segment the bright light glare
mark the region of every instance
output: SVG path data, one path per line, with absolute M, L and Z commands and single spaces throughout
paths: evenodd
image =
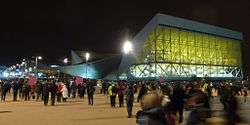
M 68 59 L 69 58 L 66 58 L 62 61 L 66 64 L 69 62 Z
M 32 70 L 32 68 L 30 66 L 29 69 L 30 73 Z
M 130 53 L 131 51 L 132 53 L 133 48 L 132 43 L 129 41 L 125 41 L 124 45 L 123 46 L 123 52 L 126 54 Z
M 86 62 L 87 61 L 88 61 L 90 57 L 90 53 L 87 52 L 85 55 Z
M 40 56 L 36 57 L 40 60 L 43 58 Z

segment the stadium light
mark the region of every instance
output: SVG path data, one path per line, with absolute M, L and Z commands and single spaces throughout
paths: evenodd
M 90 57 L 90 53 L 88 52 L 87 51 L 85 55 L 86 63 L 88 61 Z
M 123 47 L 123 52 L 126 54 L 128 54 L 132 52 L 133 50 L 133 46 L 131 42 L 132 41 L 128 41 L 128 40 L 124 42 Z
M 62 61 L 66 64 L 69 62 L 68 58 L 66 58 Z
M 41 60 L 43 58 L 40 56 L 38 56 L 37 59 Z

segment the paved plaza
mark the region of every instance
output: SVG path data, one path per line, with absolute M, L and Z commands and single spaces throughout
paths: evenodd
M 42 102 L 29 101 L 15 102 L 9 101 L 0 103 L 0 120 L 2 125 L 18 125 L 34 125 L 116 125 L 114 124 L 121 125 L 135 125 L 135 118 L 128 119 L 127 117 L 126 108 L 110 108 L 108 97 L 98 94 L 96 94 L 94 98 L 94 106 L 88 106 L 86 97 L 83 102 L 78 100 L 70 100 L 70 102 L 62 103 L 56 103 L 56 106 L 43 106 Z M 135 108 L 134 115 L 139 108 L 139 104 L 135 104 Z
M 69 100 L 69 102 L 63 103 L 56 103 L 56 106 L 43 106 L 43 102 L 29 101 L 25 101 L 13 102 L 9 99 L 5 102 L 0 102 L 0 120 L 2 125 L 57 125 L 116 125 L 136 125 L 135 118 L 128 119 L 127 117 L 126 108 L 110 108 L 109 102 L 109 98 L 103 95 L 96 94 L 94 98 L 94 106 L 88 106 L 86 97 L 83 102 L 82 100 Z M 239 112 L 241 116 L 249 122 L 250 122 L 250 100 L 246 103 L 240 103 L 241 107 Z M 214 98 L 212 102 L 212 108 L 215 112 L 213 114 L 214 117 L 217 117 L 221 115 L 223 111 L 222 105 L 220 103 L 218 98 Z M 135 102 L 134 114 L 140 109 L 139 104 Z M 186 111 L 184 117 L 187 117 L 188 112 Z

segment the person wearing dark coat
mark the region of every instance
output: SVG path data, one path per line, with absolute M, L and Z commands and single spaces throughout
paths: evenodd
M 64 82 L 68 90 L 68 98 L 69 98 L 71 93 L 70 84 L 68 80 L 65 80 Z
M 88 83 L 87 86 L 88 102 L 89 105 L 93 105 L 93 97 L 95 90 L 94 86 L 92 85 L 94 84 Z
M 119 100 L 119 107 L 123 107 L 124 103 L 124 94 L 125 86 L 121 83 L 119 83 L 117 88 L 117 92 Z
M 37 95 L 36 100 L 37 102 L 42 94 L 43 97 L 42 92 L 42 85 L 41 81 L 37 81 L 36 86 L 36 90 L 35 90 Z
M 129 85 L 128 90 L 127 88 L 125 95 L 126 93 L 126 107 L 128 115 L 128 118 L 131 118 L 132 114 L 133 105 L 134 99 L 134 90 L 132 85 Z
M 182 86 L 183 85 L 177 85 L 175 89 L 174 87 L 172 98 L 171 96 L 171 101 L 173 105 L 173 107 L 172 107 L 175 112 L 179 114 L 179 123 L 182 123 L 183 122 L 183 118 L 184 102 L 185 97 L 186 99 L 185 91 Z
M 30 94 L 29 96 L 31 88 L 29 84 L 26 82 L 25 83 L 23 86 L 23 90 L 24 96 L 25 101 L 30 100 Z
M 57 90 L 57 85 L 56 87 L 55 81 L 51 81 L 49 88 L 51 95 L 51 105 L 54 106 L 55 106 L 55 102 Z
M 48 105 L 49 95 L 49 82 L 46 80 L 43 85 L 43 97 L 44 105 L 47 106 Z
M 147 93 L 147 88 L 145 84 L 142 84 L 142 85 L 137 98 L 137 102 L 140 102 Z
M 19 87 L 19 98 L 23 99 L 23 89 L 24 79 L 19 79 L 18 83 Z
M 11 86 L 9 82 L 10 81 L 5 81 L 2 86 L 2 90 L 0 91 L 2 91 L 1 96 L 1 100 L 4 101 L 5 101 L 6 95 L 8 91 L 10 86 Z
M 19 87 L 19 83 L 18 85 L 17 81 L 14 81 L 12 85 L 13 95 L 13 101 L 17 101 L 17 96 Z
M 85 84 L 79 84 L 78 88 L 79 90 L 79 96 L 80 98 L 84 98 L 85 92 L 86 87 Z
M 76 82 L 74 81 L 73 81 L 70 87 L 70 89 L 72 93 L 72 98 L 76 98 L 77 86 Z

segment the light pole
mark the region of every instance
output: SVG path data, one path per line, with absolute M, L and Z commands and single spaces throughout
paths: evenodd
M 126 57 L 130 56 L 128 55 L 131 54 L 132 54 L 133 50 L 133 46 L 131 41 L 127 40 L 126 40 L 123 45 L 123 49 L 122 50 Z M 128 70 L 125 71 L 127 75 L 128 75 L 130 71 Z
M 86 80 L 88 77 L 87 72 L 88 74 L 87 69 L 88 61 L 90 57 L 90 53 L 88 52 L 87 51 L 85 55 L 86 67 L 85 65 L 86 69 Z
M 43 58 L 41 56 L 37 56 L 36 58 L 35 56 L 35 66 L 36 68 L 35 73 L 36 71 L 35 75 L 38 77 L 38 60 L 41 60 Z

